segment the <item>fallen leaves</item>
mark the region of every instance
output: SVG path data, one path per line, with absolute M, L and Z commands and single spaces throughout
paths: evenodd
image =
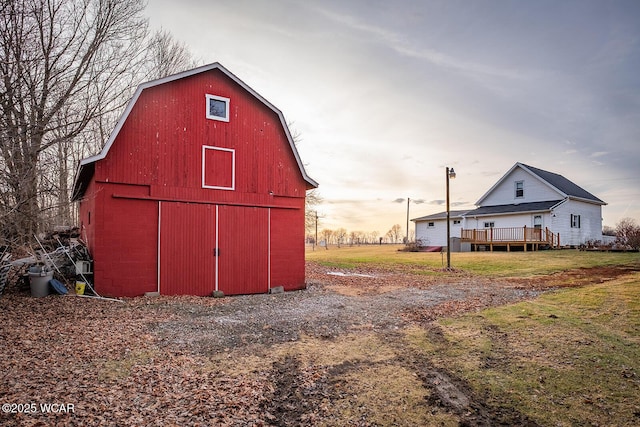
M 331 377 L 339 374 L 319 365 L 299 364 L 293 359 L 280 359 L 270 350 L 299 342 L 305 333 L 322 345 L 350 334 L 384 335 L 386 340 L 407 323 L 427 324 L 436 318 L 503 304 L 537 295 L 539 287 L 475 277 L 457 271 L 446 277 L 381 269 L 340 276 L 326 275 L 328 269 L 313 263 L 307 263 L 309 290 L 284 294 L 227 298 L 171 297 L 125 299 L 123 303 L 71 296 L 31 298 L 26 291 L 9 290 L 0 299 L 0 404 L 72 404 L 73 412 L 0 413 L 0 426 L 65 426 L 84 425 L 107 426 L 147 425 L 152 426 L 256 426 L 282 424 L 286 413 L 299 424 L 313 425 L 324 419 L 331 409 L 326 405 L 339 398 L 340 384 L 331 382 Z M 362 349 L 362 343 L 353 341 L 349 354 Z M 324 351 L 319 346 L 313 353 L 318 358 Z M 624 376 L 635 376 L 635 372 L 623 371 Z M 366 363 L 375 362 L 374 357 L 366 356 Z
M 36 299 L 23 294 L 13 293 L 4 296 L 0 301 L 3 318 L 0 329 L 3 345 L 0 351 L 0 404 L 34 402 L 38 405 L 61 402 L 73 405 L 73 413 L 0 413 L 0 424 L 8 426 L 69 425 L 177 425 L 182 426 L 213 425 L 229 426 L 242 425 L 263 425 L 259 410 L 266 381 L 255 375 L 230 375 L 219 372 L 204 358 L 159 348 L 156 336 L 148 332 L 158 322 L 170 320 L 181 307 L 194 301 L 193 297 L 150 300 L 142 298 L 127 301 L 123 304 L 86 298 L 52 296 Z M 211 305 L 207 299 L 203 306 Z

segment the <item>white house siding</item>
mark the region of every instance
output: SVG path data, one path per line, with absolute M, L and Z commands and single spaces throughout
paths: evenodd
M 560 200 L 564 197 L 542 181 L 524 170 L 520 168 L 516 168 L 482 201 L 481 206 L 489 206 L 542 201 Z M 524 196 L 520 198 L 516 198 L 515 183 L 522 180 L 524 184 Z
M 602 240 L 602 229 L 601 206 L 593 204 L 569 199 L 564 202 L 554 209 L 553 214 L 551 219 L 553 232 L 560 233 L 560 244 L 563 246 L 577 246 L 583 244 L 589 240 Z M 580 228 L 571 228 L 571 214 L 576 215 L 580 215 Z
M 446 229 L 446 220 L 437 220 L 421 221 L 416 221 L 415 228 L 416 240 L 420 242 L 422 246 L 447 246 Z M 450 237 L 461 237 L 462 222 L 454 225 L 452 218 L 450 229 Z M 434 227 L 428 227 L 428 222 L 434 222 Z

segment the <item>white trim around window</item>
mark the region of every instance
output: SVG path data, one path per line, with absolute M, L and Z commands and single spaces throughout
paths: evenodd
M 202 188 L 211 189 L 231 190 L 235 190 L 235 150 L 233 149 L 224 148 L 212 146 L 206 146 L 202 145 Z M 207 175 L 206 174 L 207 169 L 206 160 L 206 150 L 211 150 L 223 152 L 227 152 L 231 154 L 230 165 L 230 178 L 231 186 L 226 186 L 206 185 L 206 179 Z
M 524 181 L 516 181 L 515 184 L 515 198 L 523 198 L 524 196 Z
M 206 118 L 208 119 L 229 122 L 230 99 L 228 98 L 214 95 L 206 94 Z

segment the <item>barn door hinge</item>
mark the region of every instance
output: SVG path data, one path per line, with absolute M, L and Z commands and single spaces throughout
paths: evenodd
M 217 257 L 218 256 L 220 256 L 220 249 L 218 248 L 214 248 L 213 251 L 213 255 Z

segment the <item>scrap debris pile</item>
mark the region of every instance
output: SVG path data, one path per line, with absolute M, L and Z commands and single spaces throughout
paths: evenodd
M 71 288 L 76 280 L 92 281 L 91 273 L 92 269 L 92 260 L 88 249 L 80 237 L 80 233 L 77 227 L 60 227 L 40 237 L 35 236 L 35 247 L 23 248 L 16 248 L 15 252 L 26 256 L 12 261 L 12 255 L 9 247 L 0 247 L 0 296 L 8 285 L 15 282 L 19 289 L 29 288 L 28 272 L 34 268 L 39 268 L 45 271 L 52 271 L 56 280 Z

